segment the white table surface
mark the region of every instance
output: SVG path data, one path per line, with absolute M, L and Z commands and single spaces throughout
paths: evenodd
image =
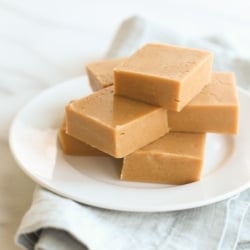
M 190 36 L 198 37 L 219 34 L 230 39 L 231 43 L 235 45 L 240 53 L 250 56 L 250 37 L 249 33 L 250 21 L 249 10 L 250 4 L 248 0 L 222 0 L 218 1 L 206 0 L 172 1 L 168 0 L 140 1 L 130 0 L 122 1 L 108 0 L 104 1 L 90 0 L 45 0 L 41 1 L 23 0 L 0 0 L 0 145 L 0 241 L 1 249 L 16 249 L 13 242 L 14 234 L 22 216 L 30 204 L 34 187 L 34 183 L 20 171 L 9 150 L 7 142 L 9 125 L 16 112 L 31 98 L 43 89 L 73 77 L 84 74 L 84 66 L 86 62 L 100 58 L 104 55 L 118 26 L 124 18 L 136 14 L 140 14 L 149 18 L 165 24 L 169 27 Z

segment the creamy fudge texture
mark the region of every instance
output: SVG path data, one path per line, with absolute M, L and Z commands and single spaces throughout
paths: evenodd
M 155 140 L 161 137 L 169 131 L 167 119 L 167 111 L 160 107 L 149 105 L 145 103 L 114 95 L 114 87 L 112 86 L 98 91 L 89 96 L 76 101 L 71 102 L 66 108 L 66 115 L 67 133 L 76 138 L 100 150 L 117 158 L 121 158 L 129 154 Z
M 123 166 L 121 174 L 121 180 L 144 182 L 175 184 L 184 184 L 200 180 L 204 158 L 205 133 L 177 133 L 171 132 L 156 141 L 144 147 L 125 157 L 123 162 Z
M 233 134 L 237 133 L 239 120 L 239 104 L 234 74 L 230 72 L 213 72 L 211 82 L 204 87 L 200 94 L 199 94 L 180 112 L 168 111 L 168 118 L 170 129 L 173 131 L 209 132 Z
M 117 66 L 114 69 L 115 92 L 116 94 L 155 105 L 161 106 L 169 110 L 179 111 L 200 92 L 203 87 L 209 82 L 211 75 L 212 59 L 213 57 L 211 53 L 206 51 L 163 44 L 147 44 L 136 52 L 135 54 L 125 60 Z
M 90 84 L 91 87 L 94 92 L 103 88 L 114 84 L 113 69 L 116 66 L 124 60 L 125 59 L 120 59 L 106 60 L 95 62 L 90 63 L 86 65 L 86 69 Z
M 66 125 L 65 120 L 59 130 L 59 138 L 60 144 L 64 153 L 67 154 L 72 155 L 91 156 L 106 156 L 108 155 L 101 151 L 100 151 L 81 141 L 71 136 L 66 133 Z

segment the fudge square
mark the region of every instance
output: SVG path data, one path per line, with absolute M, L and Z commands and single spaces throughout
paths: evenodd
M 150 143 L 164 135 L 169 131 L 167 119 L 167 111 L 163 108 L 136 101 L 126 98 L 114 95 L 114 87 L 110 86 L 79 100 L 74 101 L 66 106 L 66 115 L 67 133 L 76 138 L 116 158 L 121 158 Z
M 129 155 L 124 158 L 121 176 L 121 180 L 141 182 L 163 183 L 170 184 L 184 184 L 196 181 L 200 179 L 204 160 L 205 137 L 206 133 L 180 133 L 170 132 L 163 137 Z
M 64 154 L 72 155 L 91 156 L 106 156 L 108 155 L 101 151 L 100 151 L 81 141 L 71 136 L 66 133 L 66 125 L 65 120 L 59 130 L 59 141 Z
M 238 130 L 239 117 L 239 104 L 235 80 L 234 74 L 230 72 L 213 72 L 210 83 L 204 87 L 200 94 L 197 95 L 181 112 L 169 111 L 168 114 L 168 118 L 169 126 L 171 131 L 196 132 L 208 132 L 232 134 L 236 134 Z
M 180 47 L 164 44 L 147 44 L 130 57 L 114 68 L 115 94 L 146 102 L 154 105 L 158 105 L 170 110 L 179 111 L 200 92 L 203 87 L 209 82 L 211 75 L 212 61 L 213 57 L 211 53 L 206 51 Z
M 89 79 L 90 85 L 93 91 L 96 91 L 108 86 L 113 85 L 114 81 L 113 72 L 113 68 L 123 61 L 125 59 L 121 58 L 119 59 L 106 60 L 95 62 L 93 62 L 86 65 L 86 71 Z

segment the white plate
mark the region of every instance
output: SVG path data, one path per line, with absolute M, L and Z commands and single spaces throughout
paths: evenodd
M 239 93 L 241 109 L 240 116 L 240 130 L 237 136 L 209 134 L 207 138 L 206 149 L 206 157 L 202 180 L 191 184 L 177 186 L 141 183 L 123 182 L 119 180 L 119 174 L 122 163 L 111 158 L 99 157 L 83 157 L 65 156 L 58 145 L 57 140 L 57 130 L 61 124 L 64 112 L 64 107 L 70 100 L 79 98 L 91 93 L 86 76 L 63 83 L 44 91 L 21 110 L 14 121 L 10 133 L 10 145 L 14 156 L 25 173 L 38 183 L 54 192 L 82 203 L 104 208 L 127 211 L 145 211 L 145 212 L 178 210 L 196 207 L 216 202 L 231 196 L 245 189 L 250 186 L 250 135 L 249 131 L 250 125 L 249 113 L 250 105 L 250 96 L 239 88 Z

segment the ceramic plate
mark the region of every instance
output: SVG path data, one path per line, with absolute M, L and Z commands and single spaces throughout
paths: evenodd
M 14 156 L 23 171 L 35 181 L 51 191 L 85 204 L 115 210 L 148 212 L 182 210 L 210 204 L 227 198 L 245 189 L 250 186 L 250 135 L 249 131 L 250 125 L 249 113 L 250 105 L 250 95 L 238 88 L 241 108 L 240 117 L 240 130 L 237 136 L 213 134 L 208 134 L 206 146 L 206 157 L 202 180 L 200 181 L 180 186 L 142 183 L 125 182 L 118 179 L 121 168 L 121 160 L 117 160 L 107 157 L 85 157 L 67 156 L 63 154 L 57 140 L 57 132 L 62 122 L 65 104 L 72 100 L 88 95 L 91 91 L 86 77 L 81 77 L 66 82 L 44 91 L 21 110 L 13 122 L 10 133 L 10 145 Z

